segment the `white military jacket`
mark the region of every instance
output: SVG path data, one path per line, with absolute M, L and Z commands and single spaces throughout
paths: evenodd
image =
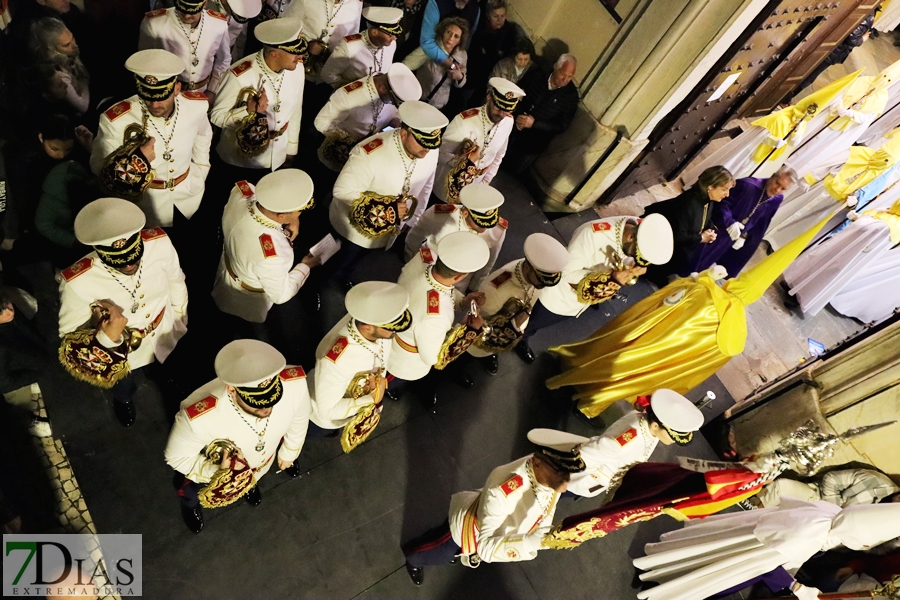
M 226 16 L 228 26 L 229 42 L 229 48 L 233 55 L 237 49 L 236 43 L 241 34 L 246 32 L 247 27 L 247 23 L 241 23 L 236 20 L 233 15 L 227 15 L 222 0 L 208 0 L 207 5 L 212 10 Z M 245 43 L 242 41 L 239 49 L 242 50 Z
M 531 311 L 539 298 L 543 289 L 537 289 L 524 278 L 521 271 L 525 259 L 518 259 L 507 264 L 487 276 L 482 282 L 477 291 L 484 293 L 486 299 L 484 304 L 479 307 L 480 314 L 486 319 L 497 314 L 509 298 L 517 298 L 525 303 Z M 493 354 L 473 344 L 469 347 L 468 352 L 477 357 L 485 357 Z M 521 325 L 520 330 L 524 331 L 527 326 L 528 319 Z
M 440 156 L 436 176 L 435 193 L 441 200 L 448 201 L 447 185 L 449 173 L 455 164 L 465 139 L 469 139 L 480 147 L 481 155 L 476 167 L 485 171 L 474 179 L 474 183 L 490 183 L 496 175 L 507 150 L 508 140 L 514 125 L 514 119 L 510 117 L 503 118 L 497 125 L 493 124 L 488 117 L 485 105 L 464 111 L 452 119 L 445 132 L 440 149 Z
M 411 159 L 400 144 L 400 130 L 396 129 L 374 135 L 362 141 L 353 148 L 333 187 L 333 201 L 329 209 L 330 222 L 338 233 L 351 242 L 365 248 L 383 248 L 393 242 L 393 236 L 384 236 L 374 239 L 366 238 L 351 224 L 349 216 L 351 207 L 366 191 L 388 196 L 398 196 L 402 193 L 407 170 L 412 165 L 413 169 L 408 193 L 419 200 L 415 215 L 407 221 L 406 225 L 413 227 L 426 208 L 431 194 L 438 154 L 438 149 L 430 150 L 424 159 Z
M 207 91 L 217 89 L 222 76 L 232 62 L 230 46 L 232 41 L 229 34 L 228 17 L 224 14 L 209 10 L 202 11 L 199 23 L 193 28 L 181 22 L 175 8 L 167 8 L 146 13 L 141 25 L 138 46 L 140 50 L 149 49 L 161 49 L 169 51 L 183 60 L 186 67 L 178 79 L 190 85 L 185 90 Z M 198 64 L 193 64 L 195 57 Z
M 569 262 L 562 274 L 560 284 L 544 290 L 541 296 L 541 302 L 547 309 L 556 314 L 570 316 L 580 316 L 590 305 L 579 300 L 575 288 L 584 277 L 593 272 L 612 272 L 617 268 L 617 263 L 625 254 L 617 238 L 617 232 L 627 220 L 635 217 L 622 216 L 602 219 L 586 223 L 578 227 L 574 232 L 568 246 Z M 611 279 L 605 286 L 612 293 L 621 287 Z
M 584 472 L 572 474 L 567 490 L 580 496 L 593 497 L 608 489 L 612 480 L 635 464 L 647 462 L 660 440 L 650 433 L 645 416 L 640 411 L 631 411 L 613 423 L 602 435 L 593 437 L 579 447 L 586 468 Z
M 391 103 L 384 103 L 378 94 L 371 76 L 364 76 L 363 78 L 352 82 L 336 90 L 316 117 L 314 123 L 317 130 L 326 136 L 334 132 L 341 131 L 358 141 L 380 132 L 398 118 L 398 108 Z M 331 162 L 324 156 L 320 147 L 317 154 L 321 162 L 335 171 L 340 171 L 342 166 Z
M 412 316 L 412 324 L 410 328 L 394 335 L 388 370 L 395 377 L 405 380 L 417 380 L 423 378 L 437 362 L 439 353 L 447 334 L 454 325 L 456 307 L 463 297 L 455 288 L 446 286 L 436 281 L 431 274 L 432 266 L 435 262 L 435 254 L 424 248 L 405 265 L 398 280 L 399 284 L 407 290 L 410 298 L 409 309 Z
M 396 48 L 396 41 L 392 41 L 388 46 L 377 48 L 370 44 L 368 30 L 345 37 L 335 46 L 332 53 L 321 70 L 320 76 L 323 82 L 337 88 L 351 82 L 373 74 L 386 73 L 392 63 Z
M 382 373 L 391 356 L 391 340 L 370 342 L 361 335 L 349 315 L 345 315 L 320 342 L 316 350 L 316 364 L 313 376 L 312 421 L 322 429 L 341 429 L 364 407 L 376 403 L 373 394 L 367 394 L 355 399 L 347 395 L 348 388 L 361 373 Z M 379 361 L 379 354 L 384 362 Z
M 293 298 L 308 278 L 310 270 L 308 266 L 302 263 L 294 264 L 294 252 L 291 243 L 284 234 L 281 224 L 271 221 L 256 208 L 255 186 L 245 181 L 237 183 L 224 210 L 222 223 L 224 246 L 212 295 L 217 307 L 224 312 L 237 316 L 251 322 L 263 323 L 272 304 L 281 304 Z
M 177 207 L 186 218 L 191 218 L 199 207 L 205 188 L 205 180 L 210 168 L 209 154 L 212 137 L 212 129 L 207 115 L 208 101 L 202 92 L 183 92 L 175 98 L 175 109 L 169 119 L 149 116 L 146 131 L 147 135 L 154 138 L 155 159 L 150 163 L 156 176 L 137 203 L 146 215 L 148 225 L 168 227 L 173 224 L 173 208 Z M 130 125 L 143 123 L 142 100 L 135 95 L 114 105 L 104 112 L 99 121 L 99 129 L 92 148 L 90 166 L 95 175 L 99 175 L 106 162 L 107 157 L 123 145 L 125 130 Z M 170 157 L 166 160 L 167 146 L 164 140 L 170 136 L 168 151 Z
M 273 72 L 265 63 L 262 49 L 260 51 L 237 62 L 225 74 L 219 87 L 210 118 L 213 124 L 223 129 L 216 150 L 222 160 L 229 164 L 240 167 L 266 169 L 274 171 L 284 163 L 286 156 L 297 154 L 302 112 L 302 101 L 305 82 L 302 63 L 293 71 L 285 69 L 280 73 Z M 238 100 L 241 90 L 248 87 L 258 91 L 265 87 L 268 100 L 266 114 L 270 135 L 280 134 L 269 142 L 265 150 L 254 156 L 245 155 L 238 147 L 235 136 L 236 128 L 248 114 L 245 100 Z
M 232 441 L 242 452 L 249 466 L 255 471 L 253 480 L 258 481 L 270 470 L 276 455 L 285 462 L 293 462 L 299 456 L 306 438 L 310 412 L 310 401 L 305 374 L 301 367 L 287 367 L 279 375 L 283 383 L 283 394 L 268 418 L 258 418 L 241 410 L 227 392 L 225 383 L 217 378 L 200 387 L 182 402 L 165 449 L 165 461 L 175 470 L 194 482 L 207 483 L 220 466 L 208 460 L 201 453 L 211 441 L 222 438 Z M 260 438 L 254 431 L 265 431 L 263 451 L 255 450 Z
M 450 204 L 437 204 L 427 209 L 407 235 L 405 249 L 405 259 L 410 260 L 420 247 L 427 247 L 436 252 L 439 241 L 448 234 L 459 231 L 475 233 L 487 243 L 489 250 L 489 258 L 484 267 L 468 276 L 456 284 L 456 288 L 463 292 L 467 289 L 477 290 L 494 266 L 505 239 L 508 223 L 505 219 L 501 218 L 496 226 L 480 232 L 473 230 L 462 215 L 461 206 Z
M 541 547 L 542 538 L 551 527 L 559 495 L 554 489 L 538 484 L 534 488 L 530 462 L 532 454 L 511 463 L 494 468 L 481 491 L 460 492 L 451 497 L 449 516 L 452 539 L 462 548 L 462 555 L 476 553 L 483 562 L 514 562 L 534 559 Z M 471 507 L 474 512 L 474 519 L 465 517 Z
M 129 367 L 134 370 L 158 360 L 163 363 L 187 329 L 188 292 L 175 248 L 162 229 L 154 228 L 141 231 L 145 251 L 138 271 L 131 277 L 110 269 L 101 262 L 95 251 L 63 271 L 60 289 L 61 304 L 58 323 L 60 336 L 81 328 L 92 320 L 90 305 L 98 300 L 109 299 L 123 309 L 123 314 L 128 320 L 127 327 L 144 330 L 156 323 L 155 329 L 144 338 L 139 348 L 128 355 Z M 103 347 L 114 348 L 120 345 L 100 331 L 96 337 Z M 130 309 L 135 301 L 138 305 L 137 312 L 132 313 Z M 134 300 L 129 291 L 135 291 Z

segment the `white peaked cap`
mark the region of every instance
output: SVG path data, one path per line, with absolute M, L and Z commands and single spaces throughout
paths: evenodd
M 241 339 L 230 342 L 218 352 L 214 362 L 214 366 L 217 377 L 225 383 L 235 387 L 252 387 L 275 376 L 285 368 L 286 364 L 285 357 L 277 350 L 269 344 L 254 339 Z
M 422 93 L 421 84 L 411 70 L 405 64 L 398 62 L 391 64 L 387 72 L 387 76 L 389 85 L 394 94 L 404 103 L 417 100 L 421 97 Z
M 228 0 L 228 5 L 231 11 L 232 12 L 242 18 L 249 19 L 257 16 L 261 12 L 262 4 L 259 0 Z
M 278 213 L 287 213 L 305 208 L 313 198 L 314 185 L 310 176 L 302 170 L 293 168 L 287 168 L 267 174 L 261 178 L 255 188 L 255 194 L 257 202 L 266 209 Z
M 869 505 L 853 505 L 843 509 L 832 521 L 832 527 L 829 537 L 840 541 L 841 544 L 853 550 L 863 551 L 896 538 L 900 537 L 900 503 L 893 503 L 889 503 Z
M 641 219 L 637 231 L 637 248 L 641 255 L 652 264 L 666 264 L 672 257 L 674 245 L 672 227 L 666 218 L 659 214 L 651 214 Z
M 390 323 L 399 318 L 407 310 L 409 303 L 409 295 L 406 289 L 396 283 L 380 281 L 368 281 L 357 284 L 345 295 L 345 306 L 348 312 L 353 318 L 366 324 L 377 326 Z
M 440 239 L 437 246 L 438 259 L 451 269 L 459 273 L 473 273 L 486 265 L 489 259 L 490 251 L 485 241 L 475 233 L 467 231 L 458 231 L 449 234 Z
M 375 6 L 370 6 L 362 9 L 362 14 L 363 18 L 372 23 L 390 25 L 400 22 L 403 16 L 403 10 L 399 8 Z
M 589 441 L 589 438 L 557 430 L 544 428 L 537 428 L 529 431 L 527 435 L 528 440 L 539 446 L 551 448 L 562 451 L 570 451 L 575 447 Z
M 417 100 L 410 100 L 403 103 L 399 108 L 400 117 L 402 122 L 412 128 L 424 132 L 430 132 L 441 129 L 447 126 L 449 122 L 446 116 L 441 113 L 438 109 L 424 102 Z
M 74 233 L 80 243 L 90 246 L 108 246 L 118 240 L 130 237 L 142 229 L 147 222 L 144 213 L 132 202 L 118 198 L 101 198 L 91 202 L 79 211 L 74 221 Z
M 547 273 L 561 273 L 569 262 L 569 255 L 565 246 L 550 235 L 543 233 L 533 233 L 528 236 L 524 244 L 524 253 L 527 260 L 535 269 Z
M 488 82 L 491 87 L 495 89 L 500 93 L 510 99 L 515 98 L 521 98 L 525 96 L 526 92 L 514 83 L 502 77 L 491 77 Z
M 255 37 L 263 44 L 267 46 L 275 46 L 296 41 L 302 37 L 302 20 L 295 18 L 276 18 L 264 22 L 257 25 L 254 31 Z
M 468 209 L 480 213 L 485 213 L 493 209 L 499 208 L 504 202 L 504 197 L 500 191 L 488 184 L 482 183 L 472 183 L 462 188 L 459 195 L 460 203 Z
M 704 418 L 702 412 L 687 398 L 672 390 L 663 388 L 655 391 L 651 396 L 650 405 L 654 414 L 662 424 L 677 432 L 686 433 L 697 431 L 704 425 Z
M 125 61 L 125 69 L 143 78 L 153 76 L 160 80 L 165 80 L 180 74 L 185 70 L 184 61 L 176 55 L 168 51 L 160 49 L 146 49 L 133 54 Z

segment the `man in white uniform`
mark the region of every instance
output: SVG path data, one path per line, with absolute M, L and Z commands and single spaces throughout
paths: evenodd
M 459 203 L 460 190 L 473 183 L 490 184 L 495 176 L 506 153 L 508 140 L 514 124 L 512 113 L 525 93 L 521 88 L 506 79 L 495 77 L 489 80 L 489 91 L 486 102 L 483 106 L 466 110 L 455 117 L 447 128 L 441 148 L 434 190 L 435 195 L 444 202 Z
M 316 152 L 320 161 L 331 170 L 339 172 L 347 161 L 350 151 L 359 141 L 381 132 L 388 126 L 395 128 L 400 127 L 399 106 L 404 102 L 418 99 L 421 95 L 421 86 L 412 72 L 402 63 L 391 64 L 387 72 L 365 76 L 336 90 L 316 117 L 314 124 L 317 130 L 327 136 Z
M 205 0 L 175 0 L 175 7 L 147 12 L 141 24 L 138 46 L 141 50 L 154 48 L 166 50 L 181 58 L 185 67 L 179 78 L 184 90 L 204 92 L 211 90 L 208 96 L 212 102 L 222 76 L 232 62 L 227 17 L 221 13 L 204 9 Z
M 307 78 L 314 84 L 320 82 L 319 73 L 326 60 L 337 44 L 347 36 L 358 32 L 362 11 L 363 3 L 358 0 L 294 0 L 284 11 L 283 18 L 300 19 L 309 41 L 310 63 L 307 67 Z
M 437 204 L 428 208 L 413 228 L 408 233 L 405 246 L 405 258 L 408 262 L 418 250 L 425 247 L 434 251 L 441 239 L 452 232 L 463 231 L 473 233 L 486 242 L 490 252 L 489 260 L 479 269 L 456 283 L 456 287 L 462 292 L 479 289 L 486 276 L 491 272 L 504 242 L 508 226 L 507 220 L 499 216 L 499 209 L 505 199 L 498 190 L 484 183 L 468 185 L 463 190 L 460 197 L 462 206 L 451 204 Z
M 486 371 L 493 376 L 499 369 L 498 353 L 508 351 L 519 342 L 528 324 L 531 312 L 544 289 L 559 284 L 562 272 L 570 259 L 565 246 L 554 238 L 544 233 L 533 233 L 526 238 L 524 245 L 524 258 L 515 260 L 489 274 L 477 290 L 485 295 L 485 302 L 480 308 L 480 314 L 491 324 L 491 333 L 487 338 L 479 340 L 468 349 L 469 354 L 482 360 Z
M 561 451 L 542 446 L 534 453 L 492 470 L 482 490 L 458 492 L 450 498 L 449 521 L 404 546 L 407 572 L 416 586 L 424 582 L 424 566 L 450 563 L 458 557 L 465 566 L 475 568 L 482 562 L 514 562 L 532 560 L 542 548 L 542 538 L 551 529 L 559 496 L 565 492 L 571 476 L 583 471 L 585 466 L 577 450 Z
M 516 347 L 517 354 L 527 363 L 533 362 L 535 356 L 528 344 L 529 337 L 541 329 L 580 315 L 592 305 L 607 301 L 624 285 L 635 282 L 637 278 L 645 273 L 647 264 L 665 264 L 671 258 L 673 251 L 673 232 L 670 224 L 662 215 L 652 214 L 642 219 L 631 217 L 614 217 L 585 223 L 576 229 L 568 245 L 569 263 L 563 273 L 560 284 L 543 292 L 540 301 L 533 312 L 529 327 L 523 339 Z
M 308 278 L 311 267 L 320 264 L 316 257 L 308 255 L 295 265 L 293 243 L 299 230 L 299 214 L 313 206 L 313 182 L 306 173 L 297 169 L 285 169 L 264 176 L 256 187 L 245 181 L 237 182 L 224 211 L 222 224 L 224 246 L 212 295 L 217 306 L 221 311 L 238 317 L 251 323 L 263 323 L 273 304 L 282 304 L 294 297 Z
M 175 79 L 184 69 L 183 61 L 169 51 L 152 49 L 137 52 L 126 61 L 125 67 L 134 74 L 138 94 L 112 106 L 100 118 L 98 135 L 94 141 L 90 162 L 92 171 L 99 176 L 102 184 L 114 194 L 135 198 L 150 225 L 168 227 L 174 225 L 176 212 L 189 220 L 200 206 L 210 165 L 209 158 L 212 130 L 207 116 L 208 102 L 201 92 L 181 92 L 181 84 Z M 128 153 L 119 152 L 129 126 L 140 127 L 148 140 Z
M 454 232 L 442 238 L 435 251 L 424 248 L 405 265 L 398 281 L 409 293 L 413 323 L 410 328 L 394 336 L 388 369 L 391 375 L 403 381 L 416 381 L 425 378 L 434 366 L 443 367 L 454 358 L 451 349 L 445 345 L 449 332 L 453 329 L 457 310 L 467 311 L 472 301 L 483 300 L 480 294 L 474 293 L 465 297 L 455 288 L 455 284 L 483 266 L 489 257 L 489 249 L 484 241 L 471 232 Z M 462 325 L 474 334 L 481 331 L 484 321 L 476 315 L 468 314 Z M 427 400 L 433 404 L 435 396 L 434 390 L 428 390 Z
M 403 10 L 398 8 L 371 6 L 363 8 L 362 16 L 368 23 L 368 28 L 364 31 L 347 36 L 337 44 L 321 71 L 321 80 L 335 89 L 367 76 L 386 72 L 393 62 L 397 37 L 403 34 L 400 22 L 403 16 Z
M 668 389 L 660 389 L 654 392 L 642 410 L 631 411 L 610 425 L 602 435 L 588 438 L 554 430 L 544 429 L 531 430 L 528 436 L 532 442 L 560 449 L 568 449 L 574 445 L 578 449 L 585 464 L 585 470 L 572 476 L 566 491 L 579 496 L 594 497 L 601 493 L 614 491 L 629 468 L 637 464 L 647 462 L 658 444 L 684 446 L 689 444 L 693 436 L 704 424 L 703 414 L 692 402 L 680 394 Z
M 255 28 L 255 35 L 264 46 L 262 50 L 237 62 L 223 77 L 210 117 L 213 124 L 223 129 L 216 151 L 223 162 L 242 169 L 229 171 L 254 184 L 267 171 L 274 171 L 283 165 L 291 166 L 298 149 L 304 83 L 303 62 L 308 48 L 298 19 L 277 19 L 262 23 Z M 255 94 L 247 95 L 246 88 L 255 89 Z M 248 123 L 248 117 L 255 117 L 255 122 Z
M 165 449 L 165 461 L 177 472 L 182 517 L 189 530 L 199 534 L 204 525 L 201 504 L 211 508 L 228 504 L 243 496 L 252 506 L 259 506 L 262 497 L 257 483 L 269 470 L 277 457 L 278 469 L 287 471 L 291 477 L 298 477 L 299 470 L 295 463 L 305 442 L 310 412 L 310 401 L 305 374 L 302 367 L 286 367 L 285 357 L 273 347 L 257 340 L 236 340 L 223 347 L 217 355 L 214 364 L 217 377 L 196 390 L 182 402 Z M 222 449 L 219 461 L 208 458 L 208 450 L 213 440 L 228 440 L 234 447 Z M 219 483 L 220 478 L 230 483 Z
M 210 9 L 227 16 L 229 43 L 232 56 L 242 56 L 248 27 L 248 22 L 259 14 L 263 5 L 257 0 L 208 0 L 207 5 Z
M 391 338 L 398 332 L 406 330 L 413 323 L 409 310 L 409 295 L 403 287 L 393 282 L 368 281 L 353 287 L 344 298 L 348 314 L 337 323 L 319 344 L 316 350 L 316 365 L 313 374 L 313 409 L 310 428 L 311 435 L 333 437 L 362 410 L 374 405 L 379 409 L 388 383 L 387 366 L 391 353 Z
M 333 278 L 342 284 L 347 283 L 355 266 L 367 250 L 389 247 L 404 226 L 412 227 L 424 211 L 431 193 L 442 133 L 449 120 L 437 109 L 421 101 L 409 101 L 402 104 L 399 111 L 402 128 L 377 134 L 359 143 L 352 151 L 333 187 L 333 200 L 329 209 L 330 222 L 336 233 L 342 238 L 342 248 Z
M 105 388 L 113 387 L 115 416 L 126 428 L 133 424 L 136 414 L 133 399 L 136 389 L 133 372 L 157 360 L 163 363 L 187 330 L 188 292 L 175 248 L 161 228 L 143 229 L 146 217 L 132 202 L 116 198 L 103 198 L 90 203 L 79 212 L 74 221 L 75 236 L 81 243 L 94 248 L 87 256 L 63 271 L 60 289 L 59 333 L 63 340 L 60 354 L 65 357 L 64 366 L 75 377 Z

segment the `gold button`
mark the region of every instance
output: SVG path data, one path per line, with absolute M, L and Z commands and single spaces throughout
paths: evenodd
M 144 303 L 142 303 L 141 306 L 142 307 L 146 306 L 146 304 Z
M 149 313 L 145 315 L 145 318 L 149 318 L 151 316 Z
M 155 336 L 155 331 L 151 333 L 151 337 Z
M 138 297 L 142 299 L 144 298 L 144 295 L 142 294 Z

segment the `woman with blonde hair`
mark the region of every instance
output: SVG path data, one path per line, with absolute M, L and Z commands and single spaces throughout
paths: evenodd
M 436 41 L 451 59 L 449 66 L 429 59 L 421 46 L 404 59 L 403 63 L 414 72 L 422 87 L 422 100 L 439 109 L 444 107 L 448 102 L 451 85 L 460 88 L 466 84 L 467 54 L 465 50 L 469 34 L 469 26 L 467 21 L 460 17 L 448 17 L 439 22 L 435 29 Z

